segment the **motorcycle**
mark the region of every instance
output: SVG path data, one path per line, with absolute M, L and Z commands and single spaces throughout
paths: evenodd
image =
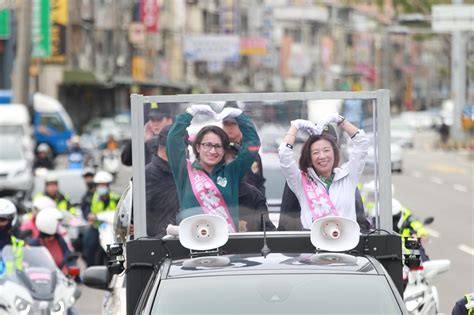
M 447 259 L 434 260 L 430 260 L 426 253 L 420 238 L 413 238 L 411 245 L 409 240 L 405 240 L 406 244 L 405 247 L 412 250 L 412 257 L 416 255 L 419 263 L 409 266 L 405 266 L 404 277 L 406 281 L 406 285 L 403 296 L 405 304 L 409 313 L 415 315 L 436 314 L 440 311 L 438 290 L 431 283 L 434 277 L 449 270 L 451 262 Z M 431 224 L 434 219 L 430 217 L 424 220 L 424 225 Z M 416 249 L 419 254 L 414 254 Z
M 115 177 L 119 170 L 121 162 L 120 158 L 120 154 L 119 150 L 109 150 L 107 149 L 103 151 L 102 160 L 102 166 L 103 170 L 107 171 Z
M 18 260 L 17 256 L 10 245 L 6 245 L 1 252 L 0 269 L 0 309 L 3 314 L 67 314 L 71 312 L 74 304 L 81 294 L 81 292 L 72 278 L 79 275 L 79 267 L 67 267 L 67 276 L 58 268 L 48 250 L 44 247 L 23 247 L 23 256 L 21 268 L 15 267 L 17 269 L 9 268 L 8 264 L 16 265 Z
M 438 291 L 436 287 L 430 284 L 434 277 L 449 270 L 451 262 L 445 258 L 440 260 L 432 260 L 424 262 L 418 267 L 412 268 L 408 271 L 408 282 L 403 295 L 406 307 L 410 314 L 436 314 L 440 311 Z

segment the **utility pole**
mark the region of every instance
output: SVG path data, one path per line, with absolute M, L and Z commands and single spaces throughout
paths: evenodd
M 453 102 L 453 124 L 451 130 L 451 138 L 457 142 L 464 140 L 464 135 L 461 122 L 462 111 L 466 102 L 466 46 L 465 37 L 462 31 L 458 30 L 452 32 L 451 55 L 451 95 Z M 464 0 L 453 0 L 452 4 L 462 4 Z
M 17 43 L 16 56 L 14 64 L 12 82 L 13 102 L 16 103 L 28 104 L 29 92 L 29 71 L 31 55 L 31 0 L 17 0 Z

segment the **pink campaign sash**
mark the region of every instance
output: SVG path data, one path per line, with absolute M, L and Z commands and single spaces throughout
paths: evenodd
M 339 216 L 337 211 L 329 196 L 324 189 L 323 189 L 315 182 L 309 182 L 307 174 L 301 171 L 303 187 L 311 213 L 313 218 L 313 222 L 318 219 L 330 215 Z
M 193 169 L 191 161 L 187 160 L 187 166 L 188 174 L 194 195 L 206 214 L 211 214 L 220 216 L 224 218 L 228 225 L 229 232 L 237 232 L 229 210 L 221 193 L 214 183 L 204 171 Z

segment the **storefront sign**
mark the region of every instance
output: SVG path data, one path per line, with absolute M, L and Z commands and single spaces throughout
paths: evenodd
M 1 10 L 0 13 L 0 39 L 8 39 L 10 36 L 10 11 L 6 10 Z
M 51 56 L 51 39 L 50 16 L 50 4 L 49 0 L 32 0 L 32 57 L 37 57 L 42 58 Z
M 206 61 L 210 62 L 225 61 L 238 61 L 240 58 L 240 37 L 233 35 L 205 35 L 201 36 L 188 36 L 185 40 L 185 48 L 184 52 L 186 61 Z

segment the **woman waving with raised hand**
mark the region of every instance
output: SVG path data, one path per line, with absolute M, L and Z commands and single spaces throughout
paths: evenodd
M 225 218 L 228 224 L 229 232 L 237 232 L 239 224 L 238 195 L 239 182 L 249 169 L 256 158 L 260 145 L 260 141 L 253 123 L 239 108 L 225 108 L 221 113 L 216 114 L 209 105 L 191 105 L 184 113 L 177 116 L 176 121 L 168 133 L 167 152 L 177 189 L 181 210 L 196 208 L 201 208 L 204 213 L 220 215 Z M 186 159 L 186 149 L 182 139 L 194 116 L 199 114 L 213 117 L 219 120 L 230 117 L 235 118 L 242 133 L 242 145 L 236 158 L 231 162 L 226 164 L 225 154 L 229 147 L 229 138 L 223 129 L 217 126 L 211 125 L 203 127 L 198 133 L 192 146 L 196 159 L 193 163 Z
M 304 229 L 310 229 L 313 221 L 328 215 L 333 215 L 346 217 L 356 221 L 355 202 L 355 192 L 357 184 L 364 168 L 369 146 L 369 140 L 365 133 L 336 113 L 324 117 L 315 124 L 311 121 L 299 119 L 293 121 L 279 148 L 280 165 L 290 188 L 295 194 L 301 206 L 301 222 Z M 323 133 L 324 128 L 330 123 L 335 123 L 349 135 L 353 143 L 353 149 L 347 162 L 339 167 L 339 149 L 335 138 L 327 133 Z M 299 163 L 295 161 L 293 153 L 293 145 L 298 131 L 305 131 L 311 135 L 305 142 L 302 148 Z

